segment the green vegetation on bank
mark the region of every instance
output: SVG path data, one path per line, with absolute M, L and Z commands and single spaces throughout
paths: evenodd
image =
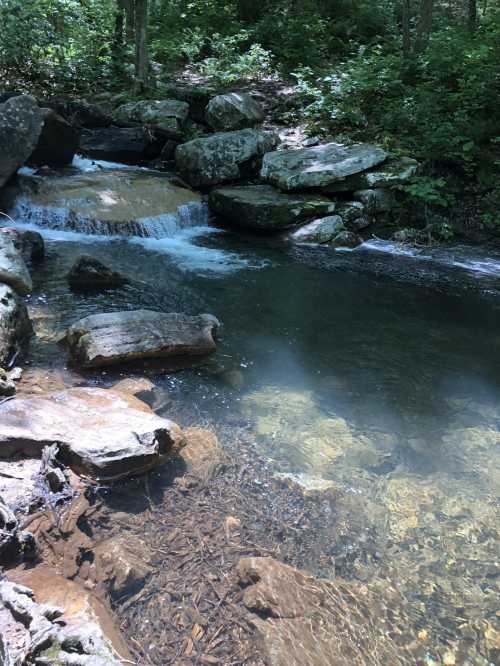
M 7 87 L 90 95 L 108 88 L 144 94 L 187 66 L 193 75 L 211 80 L 219 87 L 230 87 L 247 80 L 286 78 L 298 85 L 300 99 L 312 132 L 375 140 L 398 153 L 416 156 L 424 165 L 424 171 L 406 191 L 412 199 L 439 208 L 453 207 L 458 198 L 469 197 L 484 227 L 500 227 L 498 172 L 500 156 L 500 133 L 498 115 L 500 104 L 500 10 L 496 2 L 467 0 L 245 0 L 0 0 L 0 73 Z M 161 85 L 154 94 L 161 96 Z

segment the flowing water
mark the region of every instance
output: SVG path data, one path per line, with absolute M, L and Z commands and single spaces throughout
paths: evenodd
M 370 557 L 356 558 L 341 557 L 336 534 L 331 534 L 331 573 L 364 581 L 386 580 L 397 586 L 410 606 L 417 640 L 430 642 L 427 664 L 492 664 L 500 661 L 499 548 L 500 430 L 500 252 L 457 245 L 425 251 L 408 250 L 376 239 L 353 251 L 333 251 L 324 247 L 294 246 L 260 237 L 246 237 L 210 225 L 202 204 L 162 229 L 146 221 L 141 237 L 96 234 L 96 228 L 74 227 L 40 214 L 30 215 L 30 200 L 26 198 L 12 213 L 18 224 L 42 231 L 47 245 L 47 260 L 34 273 L 35 289 L 28 304 L 38 332 L 29 357 L 31 367 L 55 385 L 66 371 L 57 341 L 67 326 L 82 316 L 97 312 L 141 308 L 213 313 L 224 323 L 216 356 L 195 369 L 178 372 L 154 371 L 153 379 L 170 402 L 169 417 L 182 419 L 187 410 L 216 429 L 244 424 L 258 448 L 278 472 L 305 474 L 333 481 L 339 492 L 339 506 L 349 526 L 351 545 L 370 542 Z M 133 278 L 123 290 L 82 296 L 71 293 L 64 277 L 76 257 L 83 253 L 92 255 Z M 105 384 L 115 377 L 111 371 L 88 375 L 85 380 Z M 78 160 L 79 173 L 95 169 L 88 161 Z M 444 645 L 438 656 L 433 648 Z

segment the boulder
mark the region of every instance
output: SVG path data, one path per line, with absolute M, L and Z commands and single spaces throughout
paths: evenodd
M 106 127 L 112 124 L 112 119 L 107 115 L 103 111 L 98 105 L 81 100 L 71 100 L 55 98 L 41 101 L 42 106 L 51 109 L 61 116 L 73 126 L 82 129 L 92 129 Z
M 315 220 L 299 228 L 290 235 L 290 240 L 299 243 L 317 243 L 321 244 L 330 242 L 340 231 L 344 229 L 344 224 L 342 218 L 338 215 L 327 216 L 327 217 Z
M 260 159 L 267 152 L 275 148 L 279 141 L 278 136 L 273 133 L 258 131 L 251 128 L 238 131 L 214 134 L 205 138 L 196 139 L 180 145 L 176 150 L 176 165 L 183 178 L 193 186 L 208 186 L 236 180 L 242 177 L 256 172 Z
M 65 339 L 69 349 L 71 361 L 76 365 L 87 368 L 113 365 L 150 358 L 161 359 L 176 357 L 194 357 L 206 355 L 215 351 L 216 347 L 214 336 L 220 324 L 215 317 L 205 314 L 194 316 L 176 313 L 166 313 L 143 310 L 136 311 L 118 312 L 92 315 L 79 320 L 68 329 Z
M 348 146 L 336 143 L 331 143 L 323 145 L 295 150 L 277 151 L 265 154 L 262 165 L 261 177 L 265 180 L 285 191 L 313 188 L 326 188 L 333 183 L 353 174 L 362 172 L 369 168 L 381 163 L 387 158 L 387 154 L 382 148 L 369 144 L 359 144 Z
M 59 447 L 59 459 L 70 466 L 76 473 L 90 476 L 96 479 L 109 481 L 144 473 L 160 465 L 179 450 L 183 444 L 182 431 L 175 423 L 157 416 L 141 401 L 129 395 L 97 388 L 75 388 L 35 397 L 17 398 L 0 405 L 0 457 L 5 458 L 20 454 L 31 457 L 40 456 L 44 446 L 56 443 Z
M 74 581 L 68 580 L 54 572 L 47 565 L 40 565 L 35 568 L 26 570 L 16 570 L 9 572 L 9 581 L 0 582 L 0 596 L 1 616 L 6 630 L 3 636 L 4 646 L 11 660 L 5 663 L 20 664 L 30 663 L 47 664 L 66 664 L 96 666 L 120 666 L 125 663 L 132 663 L 132 656 L 110 610 L 97 596 Z
M 362 203 L 367 213 L 373 216 L 380 213 L 389 212 L 396 206 L 396 201 L 393 192 L 385 189 L 378 188 L 378 189 L 359 190 L 354 192 L 354 198 Z
M 217 92 L 215 88 L 209 85 L 194 85 L 190 82 L 185 84 L 177 82 L 174 84 L 167 84 L 164 92 L 174 99 L 181 100 L 189 104 L 189 118 L 198 123 L 206 124 L 206 109 L 209 102 Z
M 365 209 L 363 203 L 359 201 L 346 201 L 344 202 L 339 202 L 336 209 L 337 214 L 341 216 L 344 224 L 348 225 L 364 215 Z
M 109 127 L 100 129 L 89 129 L 82 132 L 80 144 L 80 148 L 83 154 L 92 158 L 134 164 L 143 164 L 157 157 L 161 152 L 165 139 L 159 137 L 142 127 L 125 128 L 121 127 Z
M 343 192 L 377 188 L 388 188 L 408 182 L 417 172 L 419 164 L 416 160 L 407 157 L 389 159 L 381 166 L 377 166 L 362 173 L 355 174 L 347 177 L 343 180 L 335 182 L 328 187 L 328 192 Z
M 45 246 L 43 238 L 39 232 L 11 227 L 0 227 L 0 234 L 5 234 L 10 238 L 18 252 L 20 252 L 25 262 L 31 261 L 36 262 L 43 260 L 45 256 Z
M 107 170 L 55 178 L 37 179 L 26 176 L 20 177 L 21 193 L 10 209 L 11 216 L 45 227 L 60 229 L 65 228 L 89 234 L 132 236 L 150 236 L 161 237 L 171 235 L 188 216 L 197 216 L 201 224 L 206 223 L 207 212 L 200 195 L 188 189 L 174 185 L 166 176 L 143 171 L 122 170 L 114 171 Z
M 118 288 L 127 283 L 127 279 L 121 274 L 111 269 L 100 261 L 91 256 L 83 255 L 76 259 L 67 276 L 68 281 L 72 290 L 77 291 L 95 291 Z
M 4 103 L 0 105 L 0 187 L 24 164 L 31 154 L 37 143 L 42 127 L 42 114 L 35 99 L 30 96 L 11 97 Z
M 0 367 L 7 367 L 12 358 L 16 357 L 24 348 L 32 334 L 33 330 L 28 314 L 26 306 L 11 288 L 4 284 L 0 283 Z
M 42 166 L 47 165 L 53 167 L 62 167 L 71 163 L 75 154 L 79 147 L 80 139 L 79 132 L 62 117 L 50 109 L 41 109 L 43 120 L 43 126 L 35 149 L 29 158 L 28 163 L 34 166 Z
M 113 116 L 114 121 L 118 124 L 122 124 L 137 123 L 148 126 L 160 131 L 169 138 L 174 139 L 180 139 L 182 136 L 182 131 L 189 114 L 189 106 L 186 102 L 175 100 L 163 100 L 157 101 L 144 100 L 136 102 L 131 102 L 121 105 L 114 111 Z
M 230 93 L 219 95 L 211 99 L 206 110 L 206 118 L 209 125 L 216 131 L 230 131 L 252 127 L 261 123 L 264 119 L 265 115 L 260 105 L 253 99 L 251 95 L 243 93 Z
M 232 224 L 253 229 L 275 231 L 288 228 L 314 216 L 329 214 L 335 210 L 335 203 L 323 196 L 315 194 L 285 194 L 267 185 L 251 185 L 219 188 L 210 192 L 209 205 L 212 211 L 224 218 Z
M 358 246 L 363 242 L 362 238 L 352 231 L 344 230 L 339 233 L 331 240 L 331 244 L 335 247 L 340 248 L 354 248 Z
M 0 282 L 9 285 L 21 295 L 25 295 L 32 291 L 32 280 L 24 260 L 9 236 L 4 233 L 0 233 Z

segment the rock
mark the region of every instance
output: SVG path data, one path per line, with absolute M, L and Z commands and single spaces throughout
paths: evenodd
M 51 109 L 61 116 L 74 127 L 80 128 L 91 129 L 107 127 L 112 124 L 112 119 L 107 115 L 103 111 L 98 105 L 81 100 L 69 100 L 54 98 L 42 101 L 41 105 Z
M 36 145 L 42 128 L 42 114 L 35 99 L 29 96 L 10 97 L 5 103 L 0 104 L 0 187 L 26 162 Z
M 30 570 L 9 572 L 10 581 L 1 582 L 0 593 L 4 607 L 11 611 L 12 617 L 23 620 L 17 623 L 17 632 L 10 626 L 5 638 L 13 657 L 16 653 L 14 637 L 18 637 L 17 646 L 22 646 L 20 652 L 25 661 L 12 663 L 31 663 L 31 659 L 25 656 L 37 654 L 35 663 L 99 666 L 118 666 L 131 662 L 132 657 L 110 611 L 91 591 L 85 589 L 77 583 L 66 579 L 50 570 L 45 564 Z
M 354 248 L 358 246 L 363 242 L 362 238 L 353 232 L 345 230 L 339 233 L 331 240 L 331 244 L 335 247 L 342 248 Z
M 333 183 L 350 175 L 361 172 L 382 162 L 387 158 L 387 154 L 382 148 L 369 144 L 360 144 L 349 146 L 333 143 L 296 150 L 276 151 L 265 155 L 262 163 L 261 178 L 285 191 L 313 188 L 326 188 Z
M 16 394 L 16 386 L 14 382 L 10 380 L 6 379 L 0 379 L 0 397 L 10 397 Z
M 335 208 L 335 204 L 327 198 L 317 194 L 285 194 L 267 185 L 242 186 L 218 188 L 210 193 L 209 202 L 210 209 L 234 225 L 254 229 L 275 231 L 288 228 L 295 225 L 308 218 L 333 212 Z
M 89 234 L 94 233 L 105 235 L 140 236 L 153 236 L 160 237 L 171 234 L 186 216 L 197 216 L 201 224 L 206 223 L 207 210 L 202 203 L 200 195 L 190 190 L 172 184 L 167 177 L 149 172 L 118 171 L 85 173 L 66 177 L 48 178 L 38 182 L 30 177 L 20 177 L 21 193 L 10 212 L 13 217 L 22 217 L 25 221 L 56 229 L 65 228 Z
M 25 295 L 31 292 L 33 286 L 29 272 L 23 258 L 8 235 L 4 233 L 0 233 L 0 282 L 9 285 L 21 295 Z
M 309 137 L 303 140 L 302 142 L 302 146 L 304 147 L 308 147 L 317 146 L 320 142 L 320 138 L 317 136 L 312 136 L 314 137 Z
M 0 367 L 7 367 L 12 359 L 18 355 L 25 347 L 33 331 L 26 307 L 13 290 L 7 285 L 0 283 Z
M 71 163 L 75 154 L 79 147 L 80 139 L 79 132 L 62 117 L 50 109 L 41 109 L 43 120 L 42 130 L 35 149 L 29 158 L 28 163 L 33 166 L 42 166 L 47 165 L 53 167 L 62 167 Z
M 31 457 L 40 457 L 44 445 L 59 444 L 59 459 L 73 469 L 77 473 L 108 481 L 144 473 L 160 465 L 181 448 L 184 442 L 182 432 L 178 426 L 171 421 L 158 417 L 141 401 L 124 394 L 97 388 L 76 388 L 56 393 L 35 397 L 19 398 L 0 404 L 0 457 L 5 458 L 21 454 Z
M 340 231 L 344 229 L 344 224 L 342 219 L 338 214 L 315 220 L 301 227 L 292 233 L 289 238 L 294 242 L 301 243 L 317 243 L 321 244 L 330 242 Z
M 349 201 L 338 203 L 336 210 L 337 214 L 341 216 L 343 220 L 346 225 L 351 223 L 355 220 L 363 216 L 365 209 L 363 204 L 359 201 Z
M 394 194 L 390 191 L 383 189 L 369 189 L 367 190 L 359 190 L 354 192 L 354 197 L 363 204 L 367 213 L 373 216 L 385 212 L 390 212 L 396 205 Z
M 392 240 L 401 243 L 411 243 L 418 242 L 422 235 L 422 231 L 414 228 L 403 228 L 393 233 Z
M 157 101 L 143 100 L 136 102 L 131 102 L 121 105 L 114 111 L 113 116 L 114 121 L 118 123 L 139 123 L 160 131 L 169 138 L 174 139 L 180 139 L 182 136 L 182 129 L 188 117 L 189 111 L 189 105 L 185 102 L 174 100 L 165 100 Z
M 161 161 L 171 161 L 175 159 L 175 152 L 178 145 L 180 145 L 179 142 L 171 139 L 167 139 L 161 151 L 160 156 Z
M 22 255 L 26 263 L 29 261 L 37 262 L 43 260 L 45 256 L 45 246 L 43 238 L 40 233 L 34 231 L 15 228 L 16 227 L 0 227 L 0 234 L 6 234 L 12 241 L 15 247 Z
M 68 329 L 65 339 L 69 347 L 71 362 L 83 367 L 100 367 L 151 358 L 162 359 L 176 357 L 202 356 L 214 352 L 216 347 L 214 336 L 220 324 L 215 317 L 205 314 L 194 316 L 176 313 L 164 313 L 145 310 L 109 313 L 88 316 L 78 321 Z
M 222 457 L 221 449 L 216 435 L 212 432 L 205 429 L 195 427 L 191 427 L 184 430 L 185 445 L 180 455 L 186 466 L 187 471 L 190 476 L 206 481 L 211 477 Z
M 339 492 L 339 488 L 333 481 L 302 473 L 292 474 L 294 473 L 275 473 L 272 477 L 281 484 L 288 487 L 293 490 L 297 490 L 306 497 L 315 497 L 319 498 L 326 495 L 336 496 Z
M 193 186 L 205 186 L 214 185 L 238 179 L 257 170 L 260 158 L 267 152 L 275 148 L 279 141 L 277 134 L 263 132 L 252 129 L 245 129 L 232 132 L 219 133 L 203 138 L 196 139 L 178 146 L 175 156 L 177 168 L 180 172 L 182 177 Z
M 156 394 L 155 396 L 156 387 L 150 380 L 144 377 L 140 378 L 127 377 L 127 378 L 121 380 L 112 386 L 110 390 L 116 391 L 127 394 L 132 395 L 152 407 L 156 400 Z
M 157 136 L 146 128 L 140 127 L 125 128 L 121 127 L 109 127 L 100 129 L 90 129 L 82 131 L 80 147 L 83 154 L 92 158 L 134 164 L 144 164 L 160 155 L 165 140 Z
M 218 92 L 215 88 L 209 85 L 194 85 L 190 82 L 186 84 L 178 83 L 173 84 L 168 84 L 166 87 L 167 94 L 174 99 L 182 100 L 189 104 L 189 116 L 194 122 L 205 124 L 206 120 L 205 112 L 210 99 Z
M 78 257 L 69 272 L 67 278 L 72 290 L 79 291 L 95 290 L 94 291 L 117 288 L 122 286 L 127 283 L 127 279 L 118 272 L 114 271 L 100 261 L 88 255 Z
M 260 105 L 253 99 L 251 95 L 243 93 L 230 93 L 219 95 L 211 99 L 206 110 L 206 118 L 209 125 L 216 131 L 230 131 L 252 127 L 261 123 L 264 119 L 265 115 Z
M 0 565 L 11 565 L 22 559 L 32 559 L 36 554 L 36 544 L 32 534 L 28 532 L 24 532 L 20 529 L 18 521 L 11 507 L 7 503 L 0 495 Z
M 123 599 L 137 593 L 144 585 L 153 570 L 150 561 L 144 558 L 145 549 L 143 543 L 135 536 L 128 534 L 112 537 L 99 543 L 94 549 L 95 565 L 98 570 L 98 577 L 106 581 L 107 590 L 113 599 Z
M 406 157 L 388 159 L 383 166 L 378 166 L 361 173 L 350 176 L 341 181 L 335 182 L 328 187 L 328 192 L 339 192 L 352 191 L 377 188 L 388 188 L 397 185 L 401 185 L 410 180 L 417 172 L 419 164 L 416 160 Z

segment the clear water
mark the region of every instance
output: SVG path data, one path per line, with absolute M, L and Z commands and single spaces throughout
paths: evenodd
M 64 360 L 56 342 L 67 326 L 84 315 L 105 311 L 141 308 L 213 313 L 224 323 L 216 356 L 196 370 L 173 373 L 156 371 L 153 378 L 164 393 L 174 398 L 168 416 L 181 419 L 190 406 L 197 417 L 221 428 L 244 422 L 261 451 L 280 472 L 302 472 L 334 481 L 339 490 L 338 510 L 344 514 L 352 544 L 369 540 L 375 557 L 337 562 L 333 573 L 368 581 L 393 581 L 405 596 L 415 618 L 415 640 L 429 641 L 429 663 L 496 664 L 500 651 L 499 581 L 500 411 L 500 253 L 459 246 L 418 253 L 376 240 L 351 253 L 313 247 L 293 247 L 259 237 L 246 237 L 205 225 L 182 228 L 167 238 L 122 239 L 79 234 L 62 230 L 43 229 L 49 255 L 37 271 L 30 309 L 38 331 L 29 362 L 50 377 L 64 372 Z M 133 279 L 125 289 L 92 296 L 72 295 L 64 277 L 75 257 L 83 252 L 96 256 Z M 114 378 L 109 370 L 84 379 L 106 384 Z M 433 656 L 436 643 L 449 661 Z

